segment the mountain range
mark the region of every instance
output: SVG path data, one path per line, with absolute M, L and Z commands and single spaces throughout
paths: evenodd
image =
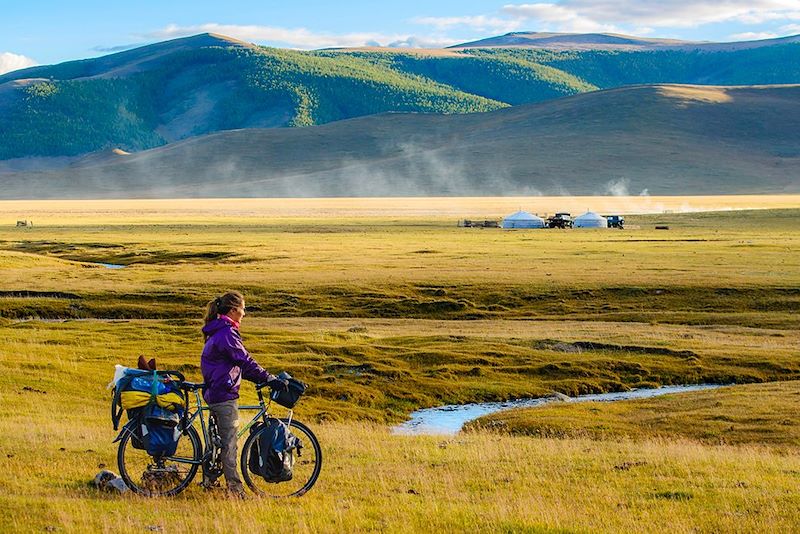
M 476 194 L 601 194 L 613 183 L 660 194 L 797 192 L 800 145 L 797 140 L 800 70 L 800 37 L 738 43 L 694 43 L 603 34 L 516 33 L 439 50 L 359 49 L 300 51 L 262 47 L 212 34 L 173 40 L 93 59 L 30 68 L 0 75 L 0 195 L 6 198 L 113 196 L 252 196 Z

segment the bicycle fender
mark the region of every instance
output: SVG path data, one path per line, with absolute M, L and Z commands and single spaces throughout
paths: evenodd
M 119 441 L 123 438 L 126 433 L 133 433 L 132 426 L 137 422 L 134 420 L 130 420 L 124 425 L 117 436 L 111 443 L 115 443 Z

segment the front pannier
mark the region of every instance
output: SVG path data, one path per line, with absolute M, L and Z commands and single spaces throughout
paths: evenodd
M 301 440 L 292 434 L 288 426 L 284 422 L 272 417 L 265 428 L 262 424 L 256 429 L 250 429 L 254 434 L 263 428 L 252 447 L 248 461 L 248 467 L 251 472 L 263 478 L 270 483 L 277 483 L 291 480 L 295 452 L 302 448 Z

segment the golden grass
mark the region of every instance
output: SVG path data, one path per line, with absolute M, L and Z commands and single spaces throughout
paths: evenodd
M 626 288 L 685 289 L 794 287 L 800 284 L 800 260 L 794 252 L 800 240 L 796 211 L 764 212 L 643 216 L 632 218 L 642 228 L 628 231 L 510 231 L 455 228 L 455 222 L 430 222 L 419 218 L 395 222 L 371 219 L 335 220 L 252 220 L 247 224 L 203 223 L 136 225 L 122 223 L 133 221 L 139 213 L 111 219 L 111 213 L 94 212 L 95 225 L 35 226 L 31 229 L 0 229 L 0 260 L 5 288 L 102 292 L 115 288 L 137 293 L 165 290 L 178 294 L 233 285 L 265 291 L 297 292 L 301 300 L 309 289 L 324 286 L 347 286 L 345 291 L 376 290 L 392 295 L 413 296 L 423 285 L 450 291 L 454 300 L 484 297 L 492 293 L 559 292 L 566 289 Z M 78 262 L 3 268 L 7 254 L 4 250 L 29 253 L 32 261 L 44 254 L 72 260 L 132 264 L 127 270 L 87 269 Z M 653 230 L 655 225 L 666 222 L 673 228 L 667 232 Z M 518 306 L 513 299 L 496 304 Z M 225 267 L 221 269 L 216 255 L 222 255 Z
M 732 102 L 733 98 L 728 93 L 726 87 L 698 86 L 672 85 L 658 86 L 658 91 L 661 95 L 686 101 L 695 101 L 711 103 L 723 103 Z
M 5 214 L 9 225 L 20 219 L 30 219 L 37 225 L 59 226 L 64 225 L 101 226 L 126 224 L 235 223 L 263 222 L 263 219 L 328 218 L 323 224 L 334 224 L 352 218 L 452 218 L 454 225 L 457 219 L 486 217 L 501 218 L 520 209 L 543 214 L 570 210 L 575 216 L 587 210 L 622 214 L 726 210 L 800 208 L 800 195 L 680 196 L 554 197 L 439 197 L 399 198 L 298 198 L 276 199 L 251 198 L 233 199 L 159 199 L 137 200 L 26 200 L 0 201 L 0 212 Z
M 644 532 L 788 532 L 800 521 L 797 486 L 800 463 L 796 455 L 779 455 L 762 448 L 710 447 L 679 441 L 652 440 L 641 443 L 606 443 L 587 440 L 551 440 L 476 434 L 451 438 L 431 436 L 397 436 L 378 426 L 328 424 L 315 426 L 326 454 L 322 477 L 312 491 L 300 499 L 287 501 L 255 500 L 235 503 L 193 487 L 175 499 L 147 499 L 99 494 L 85 484 L 103 464 L 114 465 L 111 431 L 99 425 L 79 427 L 67 424 L 69 418 L 48 422 L 37 417 L 37 424 L 21 428 L 0 422 L 3 455 L 0 459 L 0 482 L 4 489 L 0 527 L 5 532 L 29 532 L 52 528 L 69 532 L 138 532 L 161 529 L 165 532 L 261 532 L 275 529 L 305 532 L 375 531 L 614 532 L 633 530 Z M 10 439 L 10 432 L 32 444 L 25 447 Z
M 299 412 L 307 420 L 367 420 L 396 423 L 419 407 L 475 401 L 544 396 L 553 391 L 574 395 L 680 383 L 759 382 L 800 378 L 800 364 L 795 357 L 800 334 L 790 331 L 731 327 L 717 328 L 629 323 L 589 323 L 571 322 L 375 320 L 263 319 L 247 317 L 241 330 L 245 344 L 263 366 L 275 372 L 283 369 L 313 385 Z M 23 388 L 80 396 L 87 376 L 99 387 L 108 383 L 114 364 L 133 364 L 140 354 L 156 358 L 162 368 L 179 369 L 191 380 L 200 381 L 199 356 L 202 346 L 199 320 L 168 320 L 27 322 L 0 324 L 0 359 L 7 374 L 0 377 L 0 386 L 30 399 L 51 402 L 49 397 L 29 396 Z M 108 399 L 100 395 L 94 401 L 100 411 Z M 251 392 L 245 393 L 248 403 L 254 400 Z
M 596 391 L 668 382 L 797 380 L 799 269 L 797 210 L 631 216 L 637 230 L 598 232 L 512 232 L 455 228 L 455 219 L 516 211 L 518 199 L 449 199 L 331 200 L 2 203 L 10 225 L 0 228 L 0 315 L 0 414 L 0 531 L 28 532 L 50 527 L 66 531 L 260 532 L 275 525 L 298 532 L 381 531 L 676 532 L 789 531 L 800 523 L 797 449 L 776 450 L 762 446 L 711 446 L 664 437 L 597 442 L 582 438 L 559 440 L 477 433 L 454 438 L 394 436 L 384 426 L 423 405 L 537 395 L 551 391 Z M 100 495 L 86 485 L 102 464 L 115 468 L 106 386 L 115 363 L 132 363 L 139 354 L 157 357 L 164 367 L 180 367 L 192 378 L 199 379 L 199 318 L 206 300 L 227 288 L 243 289 L 252 312 L 242 325 L 245 343 L 265 367 L 289 370 L 314 386 L 297 411 L 320 435 L 326 459 L 319 484 L 301 500 L 232 502 L 194 488 L 176 499 L 143 499 Z M 797 205 L 797 197 L 736 199 L 749 207 Z M 107 270 L 86 262 L 126 263 L 125 270 Z M 11 228 L 15 218 L 34 219 L 33 229 Z M 670 232 L 654 231 L 655 224 L 669 224 Z M 245 387 L 243 402 L 253 401 L 253 392 Z M 45 317 L 57 322 L 18 319 Z

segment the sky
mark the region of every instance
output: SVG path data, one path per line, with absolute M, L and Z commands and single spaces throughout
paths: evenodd
M 800 0 L 546 0 L 542 2 L 516 3 L 470 0 L 335 1 L 231 0 L 211 2 L 203 0 L 138 0 L 131 2 L 110 2 L 106 0 L 0 0 L 0 73 L 29 66 L 95 57 L 150 43 L 206 32 L 218 33 L 258 44 L 300 49 L 373 45 L 400 47 L 442 47 L 516 31 L 609 32 L 638 36 L 721 42 L 760 39 L 800 34 Z

